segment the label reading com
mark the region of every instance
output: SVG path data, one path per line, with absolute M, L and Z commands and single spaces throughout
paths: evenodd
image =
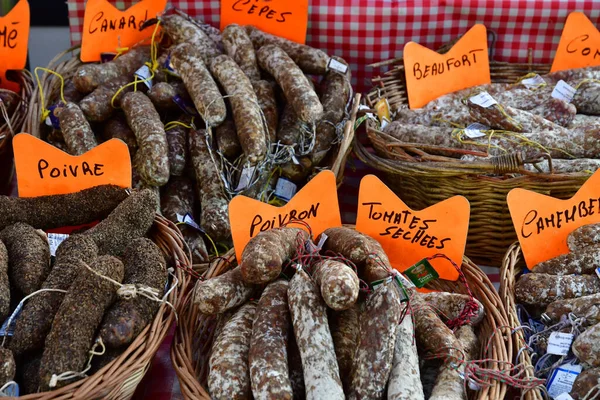
M 552 92 L 551 97 L 570 103 L 573 99 L 576 92 L 576 89 L 564 81 L 560 80 L 555 87 Z
M 552 332 L 548 342 L 547 353 L 551 354 L 564 356 L 568 354 L 570 348 L 573 341 L 574 335 L 569 333 Z
M 581 373 L 582 369 L 581 365 L 564 364 L 554 370 L 554 371 L 548 380 L 547 386 L 548 394 L 554 398 L 564 393 L 569 393 L 577 377 Z
M 484 108 L 488 108 L 499 103 L 495 100 L 488 92 L 484 91 L 474 96 L 470 97 L 469 101 L 474 104 L 478 105 Z

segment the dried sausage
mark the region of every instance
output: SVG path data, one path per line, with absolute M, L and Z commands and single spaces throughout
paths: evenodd
M 338 311 L 344 310 L 350 308 L 357 300 L 360 287 L 359 280 L 354 270 L 349 266 L 339 261 L 332 259 L 326 259 L 313 264 L 313 278 L 318 287 L 320 288 L 321 294 L 326 304 L 332 309 Z
M 198 281 L 194 289 L 194 302 L 202 313 L 209 315 L 221 313 L 238 306 L 249 300 L 255 289 L 254 285 L 249 284 L 244 281 L 239 266 L 219 276 L 203 281 Z
M 247 76 L 252 81 L 260 79 L 260 74 L 253 45 L 245 29 L 237 24 L 230 24 L 223 30 L 222 37 L 225 52 L 238 64 L 241 69 Z
M 515 288 L 515 296 L 518 302 L 524 304 L 546 306 L 552 302 L 557 300 L 574 298 L 600 293 L 600 281 L 596 275 L 552 275 L 540 273 L 530 273 L 521 276 L 517 282 Z
M 81 155 L 97 146 L 97 141 L 93 131 L 83 112 L 79 106 L 73 103 L 68 103 L 56 111 L 60 122 L 60 126 L 62 131 L 64 140 L 71 155 Z

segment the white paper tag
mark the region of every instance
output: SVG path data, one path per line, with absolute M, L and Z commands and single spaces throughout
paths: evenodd
M 376 116 L 372 113 L 371 112 L 367 112 L 366 115 L 369 118 L 375 120 L 377 120 Z M 368 110 L 371 108 L 363 104 L 361 104 L 358 109 L 361 110 Z
M 297 186 L 292 182 L 284 178 L 279 178 L 276 185 L 275 192 L 275 196 L 276 196 L 284 200 L 289 202 L 295 194 L 297 190 Z
M 548 340 L 547 353 L 557 355 L 564 356 L 568 354 L 572 344 L 574 337 L 574 335 L 570 333 L 552 332 Z
M 144 65 L 135 72 L 135 76 L 144 81 L 143 82 L 150 90 L 152 87 L 152 82 L 151 77 L 152 75 L 150 69 L 147 65 Z
M 547 383 L 547 389 L 550 396 L 554 398 L 564 393 L 569 393 L 577 377 L 581 373 L 582 369 L 581 365 L 564 364 L 554 370 Z
M 331 58 L 328 64 L 327 68 L 333 70 L 342 74 L 346 73 L 348 69 L 348 66 L 338 61 L 333 58 Z
M 568 84 L 564 80 L 560 80 L 555 87 L 552 92 L 551 96 L 569 103 L 571 102 L 576 92 L 576 89 Z
M 240 177 L 238 185 L 235 190 L 240 191 L 245 189 L 249 186 L 252 181 L 253 174 L 256 167 L 252 166 L 253 167 L 244 167 L 244 168 Z
M 183 223 L 192 227 L 200 231 L 203 231 L 200 226 L 196 223 L 192 216 L 188 213 L 184 216 L 177 214 L 177 218 L 178 222 Z
M 542 86 L 546 84 L 545 80 L 539 75 L 535 74 L 533 77 L 524 79 L 520 82 L 527 88 L 530 89 L 534 89 Z
M 489 127 L 479 123 L 473 123 L 468 126 L 464 131 L 465 135 L 469 137 L 470 138 L 477 138 L 486 136 L 486 135 L 483 131 L 489 130 L 490 128 Z
M 317 245 L 320 251 L 321 250 L 324 244 L 328 238 L 328 236 L 324 233 L 322 233 L 320 237 L 319 241 Z
M 387 118 L 383 118 L 381 121 L 380 129 L 382 130 L 390 123 L 388 119 Z
M 569 393 L 565 392 L 555 397 L 554 400 L 574 400 L 573 398 Z
M 55 256 L 56 255 L 56 251 L 59 246 L 63 241 L 69 237 L 69 235 L 67 234 L 53 233 L 48 233 L 47 236 L 49 244 L 51 256 Z
M 495 100 L 488 92 L 484 91 L 472 97 L 469 100 L 474 104 L 478 105 L 485 108 L 488 108 L 499 103 Z

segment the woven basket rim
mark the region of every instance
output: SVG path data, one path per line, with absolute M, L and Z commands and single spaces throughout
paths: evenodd
M 488 178 L 504 181 L 517 179 L 512 177 L 489 176 L 491 169 L 474 168 L 471 162 L 459 160 L 445 163 L 433 161 L 409 161 L 398 159 L 392 159 L 393 163 L 385 163 L 388 159 L 369 153 L 363 145 L 355 140 L 355 153 L 362 162 L 376 169 L 381 170 L 396 168 L 400 176 L 406 173 L 433 176 L 444 176 L 461 175 L 480 176 L 484 175 Z M 533 72 L 549 69 L 549 64 L 520 63 L 498 62 L 490 61 L 490 68 L 492 72 L 492 82 L 494 82 L 493 71 L 500 71 L 504 74 L 519 73 L 524 69 Z M 564 174 L 552 173 L 542 173 L 523 175 L 528 180 L 549 181 L 566 180 L 576 180 L 587 179 L 590 175 L 585 172 Z M 395 64 L 392 68 L 384 73 L 384 77 L 379 76 L 373 79 L 374 82 L 380 82 L 396 74 L 400 83 L 390 90 L 397 92 L 406 87 L 403 83 L 404 65 L 395 63 L 403 63 L 403 59 L 390 60 Z M 381 87 L 375 85 L 365 97 L 365 102 L 369 107 L 373 107 L 375 101 L 387 97 L 381 94 Z M 366 124 L 367 135 L 372 144 L 372 137 L 376 136 L 377 126 L 374 121 L 367 119 Z M 386 66 L 386 61 L 378 64 Z M 406 105 L 405 101 L 399 102 Z M 397 143 L 403 143 L 399 139 Z
M 10 117 L 10 126 L 6 123 L 0 125 L 0 152 L 10 143 L 10 139 L 15 135 L 21 132 L 22 128 L 27 116 L 31 98 L 34 92 L 34 84 L 33 77 L 28 70 L 21 70 L 18 74 L 20 78 L 21 89 L 19 94 L 21 98 L 20 104 L 15 112 Z
M 208 389 L 197 380 L 196 376 L 193 340 L 197 337 L 204 335 L 209 339 L 203 345 L 208 346 L 212 341 L 211 332 L 206 327 L 206 320 L 212 320 L 214 316 L 203 316 L 193 303 L 193 292 L 196 281 L 188 276 L 187 285 L 181 303 L 180 320 L 171 349 L 171 359 L 179 380 L 181 391 L 185 399 L 193 399 L 210 400 Z M 493 285 L 485 273 L 475 264 L 464 256 L 462 269 L 476 298 L 486 307 L 486 315 L 483 322 L 479 325 L 478 329 L 494 330 L 498 328 L 508 326 L 507 313 L 500 298 Z M 497 359 L 501 363 L 491 363 L 486 367 L 498 370 L 510 361 L 510 355 L 514 347 L 510 336 L 496 333 L 493 337 L 485 357 Z M 209 279 L 224 273 L 235 265 L 235 252 L 232 248 L 225 256 L 208 265 L 204 279 Z M 477 392 L 475 399 L 501 400 L 505 397 L 507 390 L 507 384 L 495 380 L 492 385 Z M 453 289 L 462 289 L 460 280 L 455 282 L 443 281 L 442 288 L 446 285 Z M 482 344 L 482 353 L 486 345 Z M 205 369 L 206 365 L 201 366 Z
M 120 356 L 92 375 L 56 390 L 26 395 L 18 398 L 26 400 L 42 400 L 96 398 L 117 399 L 125 399 L 130 398 L 149 367 L 153 358 L 167 335 L 176 317 L 175 311 L 169 306 L 163 303 L 160 307 L 152 323 L 147 326 Z M 184 250 L 185 246 L 182 236 L 175 224 L 158 214 L 155 217 L 154 225 L 156 232 L 152 238 L 164 254 L 171 255 L 176 266 L 174 272 L 177 282 L 171 282 L 173 288 L 167 299 L 175 308 L 179 309 L 184 287 L 184 275 L 182 267 L 190 266 L 190 262 Z

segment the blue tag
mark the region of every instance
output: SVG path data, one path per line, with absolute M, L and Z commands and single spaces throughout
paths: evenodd
M 0 393 L 0 397 L 19 397 L 19 387 L 18 383 L 14 382 L 12 384 L 6 387 L 2 393 Z
M 0 328 L 0 335 L 1 337 L 6 336 L 13 336 L 14 329 L 16 320 L 20 314 L 22 309 L 23 303 L 20 303 L 19 305 L 14 311 L 4 322 Z M 8 323 L 10 319 L 11 323 L 11 325 L 9 328 Z

